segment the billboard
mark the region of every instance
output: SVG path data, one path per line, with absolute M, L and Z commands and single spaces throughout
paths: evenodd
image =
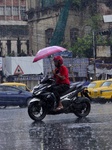
M 111 50 L 110 46 L 97 46 L 96 52 L 96 56 L 99 57 L 111 57 Z
M 107 23 L 112 22 L 112 15 L 103 15 L 104 22 Z
M 33 56 L 31 57 L 27 56 L 29 57 L 7 57 L 3 58 L 3 71 L 6 76 L 13 75 L 23 75 L 23 74 L 25 75 L 30 74 L 28 75 L 33 74 L 38 74 L 43 73 L 43 60 L 39 60 L 38 62 L 34 63 L 33 62 L 34 57 Z

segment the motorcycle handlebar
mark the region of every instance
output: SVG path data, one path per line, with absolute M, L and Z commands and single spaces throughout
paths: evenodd
M 52 78 L 51 78 L 46 77 L 42 79 L 40 83 L 42 84 L 47 83 L 51 84 L 56 81 Z

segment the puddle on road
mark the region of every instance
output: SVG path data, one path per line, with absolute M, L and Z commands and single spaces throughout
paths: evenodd
M 76 119 L 75 121 L 71 120 L 73 121 L 68 120 L 59 122 L 51 122 L 50 124 L 50 121 L 45 123 L 46 122 L 40 122 L 42 123 L 36 122 L 32 123 L 31 128 L 29 131 L 30 139 L 38 145 L 40 142 L 40 147 L 42 146 L 44 150 L 78 150 L 97 150 L 95 149 L 102 150 L 109 150 L 111 145 L 110 146 L 111 141 L 109 138 L 111 139 L 111 134 L 108 134 L 109 131 L 111 132 L 112 130 L 111 123 L 110 125 L 107 121 L 106 125 L 101 123 L 99 120 L 98 122 L 96 117 L 96 119 L 97 123 L 93 122 L 91 119 L 87 118 L 84 118 L 80 119 Z M 108 141 L 104 138 L 108 135 Z M 102 147 L 103 144 L 103 149 Z
M 46 116 L 46 118 L 41 122 L 32 122 L 28 116 L 26 109 L 13 109 L 11 110 L 9 109 L 1 111 L 0 116 L 0 150 L 7 150 L 11 149 L 18 150 L 68 150 L 111 150 L 112 148 L 111 140 L 112 134 L 112 110 L 110 105 L 101 105 L 94 105 L 94 107 L 92 107 L 92 111 L 88 117 L 79 119 L 80 118 L 77 118 L 73 115 L 62 115 L 57 117 L 51 116 Z

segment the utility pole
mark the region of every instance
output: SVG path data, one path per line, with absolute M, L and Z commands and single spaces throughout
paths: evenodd
M 96 32 L 94 31 L 92 32 L 93 36 L 93 57 L 94 61 L 93 59 L 94 63 L 94 80 L 96 80 L 96 61 L 95 63 L 96 59 Z

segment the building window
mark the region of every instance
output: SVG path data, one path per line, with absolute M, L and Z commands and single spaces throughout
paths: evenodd
M 9 7 L 6 7 L 5 15 L 7 16 L 11 16 L 12 14 L 12 9 L 9 5 Z
M 51 37 L 52 39 L 53 30 L 54 29 L 50 28 L 46 30 L 45 29 L 45 34 L 46 46 L 49 46 L 50 45 Z
M 19 16 L 19 7 L 13 7 L 13 16 Z
M 0 16 L 3 16 L 4 14 L 4 6 L 0 6 Z
M 7 54 L 10 55 L 11 51 L 11 40 L 7 40 Z
M 70 29 L 70 36 L 71 46 L 73 46 L 77 40 L 77 38 L 79 34 L 79 30 L 77 28 L 74 28 Z
M 21 17 L 22 20 L 26 19 L 26 12 L 25 14 L 26 10 L 26 7 L 20 7 L 20 11 Z

